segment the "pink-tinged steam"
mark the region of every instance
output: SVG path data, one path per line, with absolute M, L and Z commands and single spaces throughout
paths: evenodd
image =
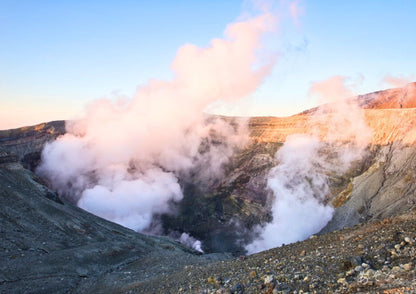
M 292 1 L 289 5 L 289 9 L 290 15 L 295 25 L 299 26 L 300 24 L 300 18 L 304 13 L 304 9 L 299 2 L 300 1 Z
M 383 78 L 383 80 L 382 82 L 390 86 L 398 88 L 401 87 L 403 87 L 415 80 L 414 74 L 407 77 L 403 76 L 399 76 L 387 75 Z
M 152 215 L 169 212 L 169 201 L 178 201 L 183 197 L 178 178 L 188 175 L 190 170 L 197 171 L 200 179 L 207 182 L 221 175 L 223 166 L 236 148 L 246 143 L 248 138 L 244 124 L 231 125 L 221 118 L 209 118 L 203 112 L 210 104 L 218 100 L 236 101 L 252 93 L 262 82 L 273 66 L 274 61 L 265 62 L 257 57 L 262 48 L 261 37 L 273 28 L 275 20 L 271 14 L 266 13 L 257 17 L 231 24 L 225 29 L 225 39 L 214 39 L 208 47 L 201 48 L 188 44 L 180 48 L 172 64 L 174 77 L 171 81 L 151 80 L 144 86 L 140 87 L 133 99 L 125 101 L 100 100 L 90 105 L 85 118 L 79 121 L 67 123 L 67 134 L 45 147 L 39 172 L 46 177 L 54 188 L 74 201 L 81 207 L 100 216 L 138 231 L 146 229 L 152 221 Z

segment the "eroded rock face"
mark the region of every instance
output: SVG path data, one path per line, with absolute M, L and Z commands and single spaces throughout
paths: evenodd
M 351 178 L 349 187 L 343 191 L 345 196 L 343 203 L 336 208 L 333 218 L 323 230 L 322 233 L 338 230 L 344 227 L 349 227 L 364 222 L 384 219 L 384 218 L 402 214 L 416 207 L 416 145 L 405 145 L 400 142 L 396 142 L 383 146 L 374 146 L 372 151 L 374 157 L 371 166 L 360 175 Z
M 0 147 L 9 152 L 15 155 L 25 168 L 27 168 L 33 171 L 40 162 L 41 157 L 41 153 L 45 144 L 56 139 L 59 136 L 65 134 L 65 121 L 54 121 L 52 122 L 44 123 L 33 126 L 7 130 L 0 131 Z

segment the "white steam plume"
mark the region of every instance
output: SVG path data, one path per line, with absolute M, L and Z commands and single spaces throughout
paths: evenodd
M 146 229 L 152 221 L 152 215 L 169 212 L 169 201 L 179 201 L 183 197 L 179 181 L 180 177 L 199 167 L 202 171 L 198 177 L 204 181 L 210 181 L 221 175 L 222 168 L 236 147 L 246 143 L 248 137 L 243 126 L 227 123 L 225 119 L 209 117 L 203 113 L 208 105 L 218 100 L 233 101 L 243 98 L 253 92 L 262 82 L 273 66 L 273 62 L 263 63 L 258 60 L 256 54 L 261 48 L 261 36 L 273 28 L 275 20 L 271 14 L 265 13 L 259 16 L 231 24 L 225 29 L 225 39 L 214 39 L 208 48 L 201 48 L 188 44 L 180 48 L 172 64 L 174 77 L 172 81 L 151 80 L 144 86 L 139 88 L 134 98 L 129 101 L 100 100 L 90 105 L 85 119 L 67 124 L 67 134 L 45 147 L 38 172 L 49 180 L 50 184 L 63 195 L 69 197 L 81 207 L 102 217 L 138 231 Z
M 183 244 L 188 246 L 189 247 L 202 253 L 204 253 L 204 251 L 202 249 L 202 243 L 201 241 L 194 238 L 188 234 L 186 233 L 182 233 L 178 241 Z
M 268 186 L 273 193 L 272 213 L 273 221 L 263 227 L 258 228 L 259 237 L 246 247 L 249 253 L 253 253 L 305 239 L 311 235 L 320 231 L 333 216 L 333 208 L 327 203 L 331 197 L 328 182 L 328 174 L 337 175 L 344 173 L 353 161 L 361 158 L 365 148 L 370 141 L 371 133 L 364 120 L 363 110 L 358 107 L 355 99 L 352 99 L 352 94 L 344 85 L 345 81 L 343 77 L 336 76 L 325 81 L 313 84 L 311 88 L 311 93 L 319 95 L 326 104 L 320 107 L 310 119 L 309 134 L 296 134 L 288 137 L 284 145 L 275 153 L 278 165 L 269 172 L 268 179 Z

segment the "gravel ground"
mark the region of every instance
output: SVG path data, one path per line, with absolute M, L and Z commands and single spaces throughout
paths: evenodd
M 214 262 L 207 265 L 187 265 L 180 271 L 161 275 L 131 285 L 130 289 L 123 288 L 129 293 L 329 293 L 416 293 L 416 287 L 416 212 L 412 211 L 406 214 L 376 222 L 358 225 L 354 227 L 319 236 L 313 236 L 307 240 L 273 249 L 249 256 L 242 256 L 236 259 Z

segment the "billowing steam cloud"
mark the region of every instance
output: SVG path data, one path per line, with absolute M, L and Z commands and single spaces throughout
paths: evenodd
M 319 231 L 325 226 L 332 217 L 333 209 L 328 202 L 331 198 L 328 182 L 328 174 L 336 175 L 345 172 L 353 161 L 361 158 L 365 148 L 371 139 L 371 133 L 364 120 L 364 112 L 356 105 L 357 101 L 352 98 L 352 94 L 344 85 L 345 81 L 343 77 L 336 76 L 325 81 L 313 84 L 310 92 L 321 97 L 321 102 L 327 103 L 320 107 L 311 118 L 309 124 L 310 130 L 308 134 L 297 134 L 288 137 L 284 145 L 275 155 L 278 162 L 277 166 L 271 170 L 268 176 L 268 185 L 274 196 L 272 207 L 273 221 L 265 226 L 259 229 L 259 237 L 246 247 L 250 254 L 285 244 L 302 240 Z
M 153 215 L 169 212 L 171 201 L 180 201 L 183 196 L 178 179 L 198 170 L 198 177 L 206 183 L 221 175 L 222 169 L 235 148 L 246 144 L 247 137 L 243 125 L 229 124 L 225 119 L 209 117 L 203 113 L 208 105 L 218 100 L 234 101 L 250 94 L 260 85 L 273 66 L 272 62 L 261 62 L 255 55 L 261 48 L 261 36 L 273 28 L 275 21 L 271 14 L 266 13 L 257 17 L 231 24 L 225 29 L 225 39 L 214 39 L 208 48 L 201 48 L 188 44 L 180 48 L 172 65 L 174 76 L 172 81 L 151 80 L 144 86 L 139 88 L 134 98 L 128 101 L 101 100 L 90 105 L 87 115 L 83 120 L 67 124 L 67 134 L 45 147 L 38 172 L 48 179 L 51 185 L 63 195 L 78 203 L 80 207 L 102 217 L 138 231 L 143 231 L 151 224 Z M 185 234 L 182 239 L 188 242 L 191 238 Z

